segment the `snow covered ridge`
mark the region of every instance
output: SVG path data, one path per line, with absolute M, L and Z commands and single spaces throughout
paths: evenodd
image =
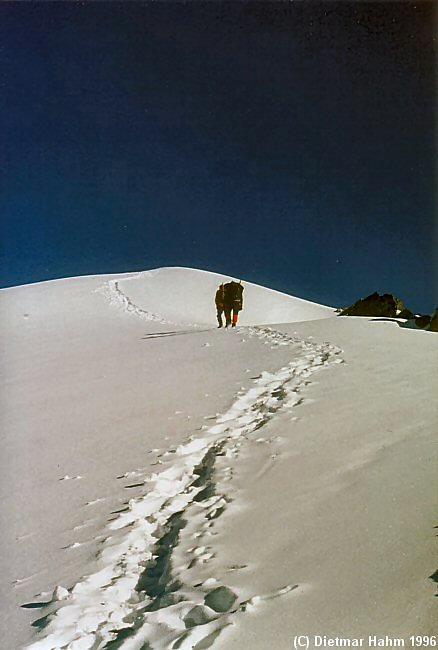
M 110 300 L 111 304 L 145 319 L 170 324 L 181 324 L 193 326 L 210 324 L 215 321 L 214 312 L 214 297 L 217 286 L 233 278 L 215 273 L 186 268 L 170 267 L 135 273 L 129 276 L 112 277 L 98 290 Z M 239 317 L 239 323 L 245 325 L 295 322 L 337 316 L 334 309 L 259 286 L 242 280 L 244 287 L 244 307 Z
M 40 620 L 45 637 L 28 646 L 28 650 L 53 650 L 63 648 L 71 650 L 101 650 L 112 647 L 122 647 L 128 650 L 146 648 L 199 649 L 209 647 L 225 627 L 263 600 L 293 592 L 299 585 L 279 585 L 273 592 L 244 599 L 213 575 L 205 576 L 213 555 L 209 544 L 217 521 L 233 503 L 231 459 L 235 458 L 248 443 L 261 434 L 260 430 L 279 414 L 288 412 L 303 401 L 303 390 L 315 372 L 341 362 L 340 350 L 329 343 L 317 344 L 286 335 L 266 327 L 253 327 L 242 330 L 252 337 L 256 336 L 272 347 L 287 346 L 293 349 L 293 360 L 274 373 L 263 372 L 250 389 L 239 393 L 228 411 L 218 416 L 212 426 L 205 426 L 199 437 L 193 436 L 185 443 L 162 454 L 160 461 L 166 468 L 145 478 L 146 494 L 130 501 L 128 508 L 109 524 L 109 533 L 99 559 L 100 569 L 75 585 L 68 595 L 63 592 L 59 609 Z M 236 572 L 245 567 L 233 567 Z

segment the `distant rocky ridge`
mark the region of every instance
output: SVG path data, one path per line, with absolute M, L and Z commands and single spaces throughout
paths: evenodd
M 340 313 L 341 316 L 373 316 L 396 317 L 404 308 L 402 301 L 391 294 L 387 294 L 379 295 L 376 291 L 374 293 L 357 301 L 352 305 L 344 309 Z
M 406 322 L 401 326 L 423 329 L 434 332 L 438 332 L 438 307 L 433 314 L 419 315 L 404 307 L 402 300 L 391 294 L 386 293 L 381 295 L 376 291 L 368 296 L 360 299 L 348 307 L 339 310 L 339 316 L 361 316 L 391 318 L 404 319 Z

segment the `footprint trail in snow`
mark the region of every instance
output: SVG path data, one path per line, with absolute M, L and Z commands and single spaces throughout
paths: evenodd
M 237 456 L 251 434 L 263 427 L 279 413 L 284 412 L 302 402 L 301 392 L 315 372 L 335 363 L 341 363 L 340 350 L 328 343 L 319 344 L 286 335 L 270 328 L 253 326 L 244 329 L 246 334 L 257 337 L 274 347 L 282 345 L 293 347 L 296 355 L 292 361 L 274 373 L 263 372 L 250 389 L 239 393 L 231 408 L 201 434 L 162 456 L 168 466 L 145 479 L 146 495 L 129 500 L 129 507 L 108 525 L 109 532 L 98 561 L 101 569 L 76 584 L 58 609 L 46 617 L 42 639 L 27 647 L 33 650 L 48 650 L 64 648 L 71 650 L 108 650 L 121 647 L 127 650 L 156 649 L 201 649 L 210 647 L 222 630 L 248 609 L 267 599 L 292 592 L 299 585 L 281 585 L 274 593 L 254 596 L 245 600 L 212 575 L 199 583 L 200 568 L 205 576 L 213 552 L 209 545 L 216 520 L 224 513 L 232 499 L 230 459 Z

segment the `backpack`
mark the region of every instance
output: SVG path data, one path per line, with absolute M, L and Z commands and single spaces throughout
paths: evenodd
M 233 281 L 224 285 L 224 303 L 237 309 L 242 309 L 243 301 L 243 291 L 244 289 L 241 283 Z

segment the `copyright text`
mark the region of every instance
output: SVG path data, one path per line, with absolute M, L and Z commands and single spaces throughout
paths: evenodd
M 387 647 L 437 647 L 438 641 L 437 636 L 427 636 L 415 635 L 406 640 L 402 638 L 392 637 L 388 636 L 380 637 L 373 635 L 366 637 L 353 638 L 333 637 L 315 635 L 311 636 L 305 635 L 295 635 L 293 641 L 293 645 L 296 650 L 303 648 L 307 650 L 311 648 L 344 647 L 382 648 Z

